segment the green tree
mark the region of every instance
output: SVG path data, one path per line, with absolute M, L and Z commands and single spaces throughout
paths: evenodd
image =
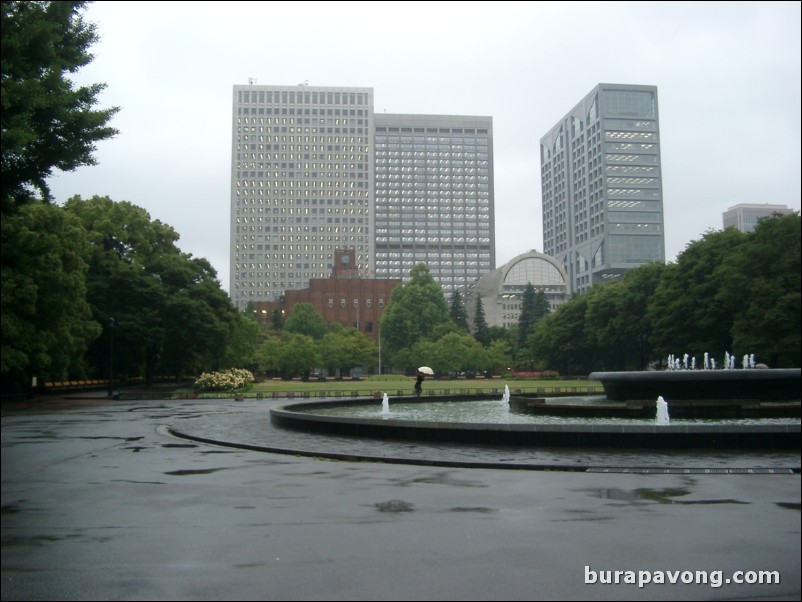
M 653 333 L 653 328 L 648 311 L 656 290 L 666 269 L 665 264 L 653 263 L 643 265 L 626 272 L 620 281 L 595 287 L 589 291 L 591 295 L 588 300 L 587 331 L 596 343 L 600 365 L 594 369 L 623 370 L 644 370 L 650 358 L 650 343 Z
M 282 339 L 282 343 L 278 353 L 278 362 L 280 369 L 285 376 L 290 376 L 300 374 L 307 374 L 313 368 L 319 365 L 321 360 L 316 341 L 311 337 L 306 335 L 295 333 L 289 333 Z
M 285 323 L 284 328 L 287 332 L 307 335 L 315 340 L 319 340 L 323 338 L 328 329 L 328 327 L 324 319 L 311 303 L 296 303 L 292 308 L 291 314 Z
M 15 215 L 4 217 L 1 224 L 2 230 L 2 352 L 0 356 L 4 392 L 24 392 L 33 375 L 41 381 L 62 379 L 70 374 L 85 375 L 82 359 L 87 348 L 101 333 L 100 325 L 93 319 L 90 307 L 86 300 L 87 248 L 87 234 L 80 221 L 57 206 L 35 203 L 22 207 Z
M 273 374 L 277 374 L 281 368 L 279 357 L 279 353 L 282 347 L 282 343 L 280 335 L 268 335 L 257 347 L 254 357 L 258 370 L 264 373 Z
M 179 236 L 172 228 L 158 221 L 153 221 L 145 210 L 127 202 L 114 202 L 106 197 L 96 197 L 86 200 L 76 196 L 65 203 L 65 211 L 80 218 L 88 235 L 89 249 L 88 254 L 87 297 L 97 322 L 106 326 L 110 318 L 115 318 L 115 372 L 124 375 L 144 375 L 149 381 L 160 373 L 180 374 L 222 368 L 237 326 L 238 315 L 228 296 L 221 288 L 215 272 L 207 260 L 182 253 L 176 245 Z M 88 357 L 100 374 L 105 374 L 107 343 L 99 339 L 89 350 Z
M 377 364 L 377 348 L 375 343 L 363 333 L 353 328 L 346 328 L 339 324 L 332 324 L 330 331 L 326 333 L 320 342 L 320 355 L 324 366 L 333 374 L 338 370 L 340 374 L 350 372 L 354 367 L 362 366 L 369 370 Z
M 233 322 L 233 328 L 224 351 L 222 366 L 226 368 L 244 367 L 249 368 L 254 367 L 256 349 L 262 336 L 260 323 L 253 318 L 253 313 L 239 312 Z
M 560 306 L 552 313 L 537 322 L 528 340 L 529 351 L 537 367 L 541 369 L 554 369 L 565 375 L 578 374 L 587 374 L 593 369 L 596 352 L 595 342 L 589 334 L 585 326 L 589 295 L 583 294 Z
M 477 300 L 474 319 L 474 337 L 483 345 L 489 345 L 490 341 L 490 333 L 484 310 L 481 296 L 477 296 Z
M 487 349 L 487 369 L 494 373 L 506 373 L 506 370 L 512 366 L 512 359 L 510 345 L 505 341 L 501 339 L 497 339 L 492 341 L 490 345 Z
M 426 362 L 438 372 L 442 373 L 459 372 L 470 370 L 474 371 L 484 369 L 487 363 L 487 355 L 485 350 L 479 342 L 470 334 L 461 332 L 452 332 L 434 342 L 430 349 L 431 357 L 426 358 Z
M 731 330 L 733 316 L 741 308 L 730 298 L 723 298 L 719 293 L 727 276 L 718 269 L 724 259 L 734 254 L 746 242 L 746 234 L 732 228 L 722 231 L 708 231 L 700 241 L 692 241 L 679 256 L 676 264 L 670 264 L 663 273 L 649 306 L 647 318 L 653 326 L 651 341 L 658 357 L 665 357 L 669 354 L 688 354 L 701 358 L 705 352 L 722 357 L 726 351 L 732 351 L 733 340 Z
M 724 257 L 717 271 L 722 286 L 718 296 L 723 305 L 734 308 L 731 328 L 733 351 L 740 353 L 755 353 L 759 360 L 773 367 L 799 367 L 801 362 L 800 319 L 802 312 L 800 250 L 800 214 L 796 213 L 761 219 L 753 232 L 746 235 L 745 244 L 732 253 Z
M 543 291 L 536 291 L 534 287 L 531 283 L 527 283 L 522 295 L 521 304 L 521 311 L 518 321 L 518 333 L 519 337 L 518 346 L 519 349 L 526 347 L 526 341 L 537 321 L 549 313 L 550 309 L 548 301 Z
M 80 166 L 96 164 L 93 155 L 96 143 L 114 136 L 118 131 L 107 124 L 119 108 L 95 110 L 100 92 L 105 88 L 105 83 L 77 88 L 68 76 L 89 63 L 93 58 L 88 49 L 99 39 L 95 26 L 84 21 L 81 14 L 86 2 L 46 2 L 2 1 L 2 110 L 0 117 L 2 128 L 2 185 L 2 215 L 7 215 L 32 199 L 37 191 L 46 201 L 51 197 L 46 181 L 54 169 L 70 172 Z
M 391 301 L 386 308 L 381 320 L 381 333 L 383 346 L 391 356 L 406 347 L 411 347 L 418 341 L 430 335 L 437 326 L 450 321 L 449 310 L 441 288 L 434 280 L 425 264 L 419 264 L 410 271 L 411 278 L 409 282 L 394 289 L 391 297 Z
M 461 294 L 458 290 L 454 290 L 451 297 L 450 310 L 451 319 L 458 328 L 466 332 L 470 332 L 467 313 Z

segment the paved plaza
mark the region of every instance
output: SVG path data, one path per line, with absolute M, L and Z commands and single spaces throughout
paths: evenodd
M 650 600 L 800 600 L 800 454 L 731 454 L 697 458 L 690 451 L 676 456 L 611 456 L 591 451 L 547 450 L 533 461 L 554 466 L 551 470 L 504 469 L 494 460 L 479 468 L 462 468 L 460 457 L 482 460 L 495 453 L 404 443 L 381 444 L 278 431 L 269 425 L 268 400 L 166 400 L 49 399 L 2 407 L 2 600 Z M 650 474 L 603 471 L 605 465 L 701 466 L 709 461 L 716 466 L 776 468 L 769 474 L 702 474 L 698 471 Z M 266 448 L 347 451 L 354 461 L 240 449 L 177 438 L 175 432 L 248 443 L 262 439 Z M 356 460 L 360 449 L 381 456 L 451 459 L 448 467 Z M 513 451 L 498 450 L 498 463 Z

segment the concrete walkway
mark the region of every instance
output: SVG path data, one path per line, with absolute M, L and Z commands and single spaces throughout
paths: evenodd
M 653 475 L 478 469 L 325 460 L 227 448 L 172 438 L 167 429 L 199 421 L 241 419 L 242 411 L 231 400 L 156 401 L 110 401 L 103 399 L 50 401 L 2 407 L 2 600 L 563 600 L 576 599 L 627 600 L 800 599 L 800 475 Z M 777 579 L 779 583 L 739 583 L 735 580 Z

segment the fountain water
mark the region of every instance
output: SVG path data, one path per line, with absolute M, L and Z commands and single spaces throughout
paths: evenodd
M 662 396 L 659 396 L 657 400 L 657 409 L 656 413 L 655 424 L 659 426 L 665 426 L 669 424 L 670 420 L 668 410 L 668 405 Z
M 388 416 L 390 412 L 389 405 L 389 398 L 387 393 L 384 393 L 382 401 L 382 415 L 384 416 Z
M 506 383 L 505 385 L 505 389 L 504 393 L 502 397 L 502 402 L 508 404 L 509 406 L 510 398 L 510 392 L 509 387 Z

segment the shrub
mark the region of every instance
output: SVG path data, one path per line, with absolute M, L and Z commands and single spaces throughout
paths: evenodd
M 215 391 L 230 391 L 241 388 L 254 381 L 254 376 L 249 370 L 233 368 L 228 370 L 209 373 L 203 372 L 195 382 L 195 386 L 206 390 Z

